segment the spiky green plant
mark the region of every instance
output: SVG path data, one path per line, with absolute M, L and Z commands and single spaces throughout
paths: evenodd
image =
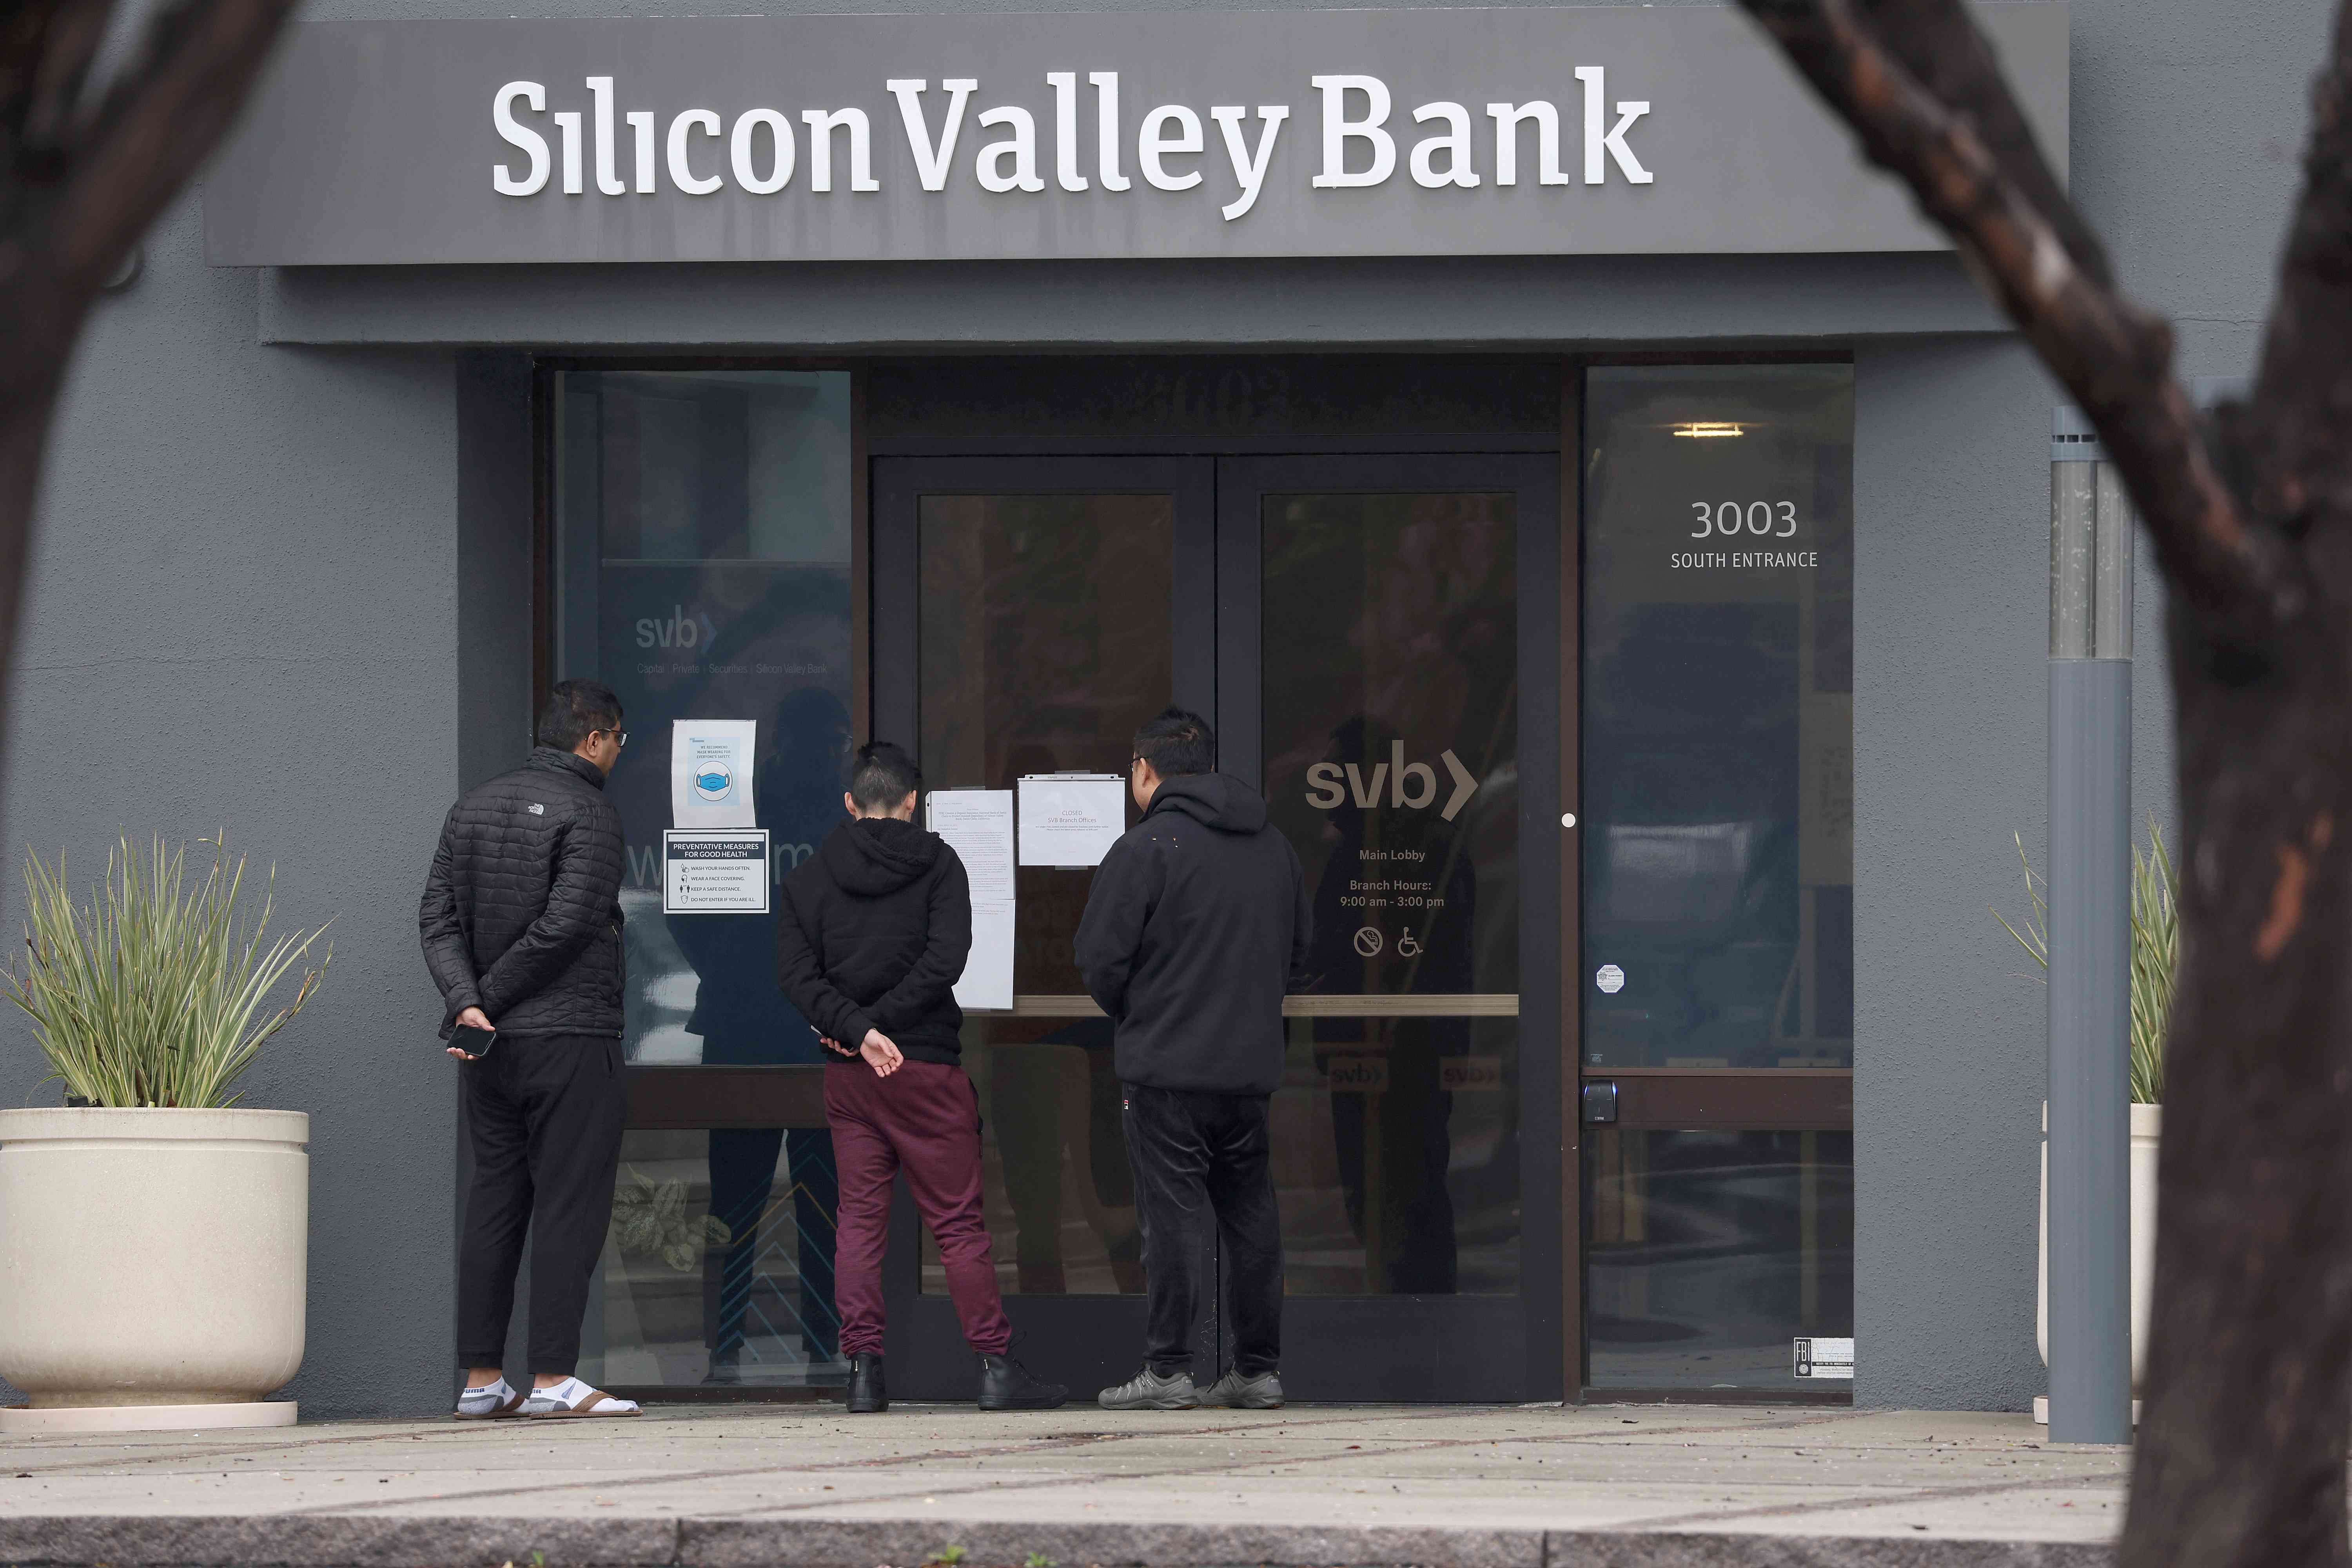
M 229 858 L 224 836 L 197 841 L 212 848 L 212 863 L 198 881 L 188 877 L 184 847 L 168 849 L 159 836 L 146 852 L 134 851 L 126 836 L 110 854 L 107 879 L 78 907 L 70 892 L 62 852 L 53 873 L 37 855 L 28 856 L 26 950 L 0 980 L 0 992 L 30 1017 L 53 1072 L 71 1095 L 98 1106 L 213 1108 L 235 1104 L 228 1087 L 249 1066 L 260 1046 L 295 1016 L 315 990 L 332 954 L 328 947 L 315 969 L 304 969 L 290 1004 L 267 1012 L 270 994 L 324 936 L 326 928 L 268 938 L 267 931 L 274 903 L 274 868 L 265 885 L 260 910 L 248 923 L 238 919 L 246 862 Z
M 2134 1103 L 2160 1104 L 2162 1100 L 2165 1045 L 2179 952 L 2178 879 L 2159 826 L 2150 815 L 2148 852 L 2132 848 L 2129 970 L 2130 1094 Z M 2039 963 L 2045 974 L 2048 967 L 2047 906 L 2044 880 L 2033 870 L 2021 837 L 2014 835 L 2032 913 L 2023 919 L 2021 931 L 1994 910 L 1995 918 Z

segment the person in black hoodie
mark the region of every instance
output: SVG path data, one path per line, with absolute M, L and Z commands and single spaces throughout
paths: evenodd
M 1003 1310 L 983 1211 L 977 1094 L 961 1066 L 961 1012 L 951 993 L 971 947 L 969 879 L 953 847 L 913 822 L 921 775 L 904 750 L 884 742 L 860 749 L 844 802 L 850 814 L 783 882 L 777 927 L 779 984 L 835 1058 L 825 1069 L 825 1100 L 840 1185 L 834 1287 L 841 1316 L 840 1351 L 850 1360 L 848 1409 L 854 1414 L 886 1410 L 883 1269 L 893 1177 L 901 1171 L 936 1240 L 964 1336 L 982 1360 L 978 1403 L 985 1410 L 1057 1408 L 1067 1390 L 1034 1378 L 1008 1354 L 1012 1331 Z
M 1104 1409 L 1181 1409 L 1205 1405 L 1275 1409 L 1285 1400 L 1277 1373 L 1283 1274 L 1279 1221 L 1269 1168 L 1268 1104 L 1285 1064 L 1282 999 L 1306 963 L 1312 914 L 1297 854 L 1269 821 L 1265 797 L 1243 780 L 1214 772 L 1214 733 L 1199 715 L 1171 707 L 1136 732 L 1129 783 L 1143 819 L 1119 839 L 1097 869 L 1074 945 L 1085 985 L 1114 1023 L 1114 1056 L 1141 1228 L 1147 1284 L 1147 1349 L 1142 1371 L 1098 1397 Z M 1193 1384 L 1188 1342 L 1202 1284 L 1195 1235 L 1205 1212 L 1216 1220 L 1232 1290 L 1235 1363 L 1203 1394 Z

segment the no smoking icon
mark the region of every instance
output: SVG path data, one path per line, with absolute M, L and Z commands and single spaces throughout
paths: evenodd
M 1353 945 L 1360 955 L 1369 958 L 1380 953 L 1384 944 L 1384 938 L 1379 930 L 1368 926 L 1359 930 L 1354 935 Z

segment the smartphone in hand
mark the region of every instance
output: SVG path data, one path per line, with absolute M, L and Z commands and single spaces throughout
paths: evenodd
M 496 1038 L 496 1031 L 465 1025 L 457 1025 L 446 1043 L 449 1047 L 478 1059 L 488 1055 Z

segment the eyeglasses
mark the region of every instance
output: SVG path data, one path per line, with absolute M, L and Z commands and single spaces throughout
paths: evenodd
M 592 731 L 591 735 L 601 733 L 612 736 L 616 748 L 625 748 L 629 736 L 625 731 L 614 730 L 606 731 Z

